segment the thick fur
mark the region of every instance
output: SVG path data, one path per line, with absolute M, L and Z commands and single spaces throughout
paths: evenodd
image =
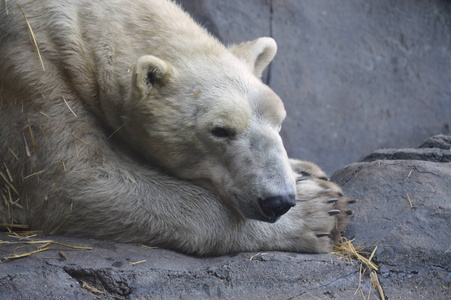
M 316 165 L 288 159 L 278 132 L 285 115 L 282 102 L 259 78 L 276 53 L 277 46 L 272 38 L 262 38 L 228 48 L 207 33 L 173 2 L 162 0 L 112 1 L 58 0 L 34 1 L 18 1 L 33 29 L 46 71 L 40 64 L 24 18 L 18 8 L 10 6 L 8 15 L 4 1 L 0 1 L 0 169 L 0 222 L 8 224 L 29 224 L 31 228 L 53 234 L 79 235 L 128 242 L 139 242 L 199 255 L 213 255 L 241 251 L 274 250 L 313 252 L 327 252 L 346 224 L 346 200 L 338 186 L 331 183 Z M 297 205 L 272 225 L 259 207 L 258 200 L 295 193 Z

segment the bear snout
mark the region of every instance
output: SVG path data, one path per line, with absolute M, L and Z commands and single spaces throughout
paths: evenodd
M 290 208 L 296 205 L 295 196 L 294 194 L 289 194 L 287 195 L 282 195 L 274 196 L 264 199 L 259 198 L 258 202 L 261 209 L 267 220 L 265 221 L 272 223 L 276 222 L 281 216 L 288 212 Z

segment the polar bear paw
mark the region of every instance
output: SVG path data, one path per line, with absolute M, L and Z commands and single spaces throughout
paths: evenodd
M 290 159 L 291 167 L 295 173 L 297 193 L 296 198 L 296 206 L 293 208 L 297 218 L 302 219 L 301 244 L 302 250 L 310 252 L 327 252 L 331 250 L 333 243 L 337 243 L 348 222 L 349 215 L 353 215 L 353 211 L 348 209 L 347 205 L 356 202 L 345 197 L 340 187 L 329 180 L 325 173 L 315 164 L 308 162 Z

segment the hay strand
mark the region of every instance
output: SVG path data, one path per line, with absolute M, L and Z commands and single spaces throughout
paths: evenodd
M 28 124 L 28 127 L 32 143 L 33 149 L 36 149 L 36 145 L 34 137 L 30 124 Z
M 37 250 L 21 254 L 12 254 L 8 256 L 3 258 L 2 262 L 3 261 L 25 257 L 44 251 L 51 249 L 52 245 L 60 246 L 76 250 L 92 250 L 92 247 L 76 246 L 69 245 L 57 242 L 53 240 L 29 240 L 34 236 L 29 236 L 23 237 L 21 232 L 10 232 L 9 235 L 13 238 L 19 239 L 19 241 L 1 241 L 0 239 L 0 244 L 19 244 L 19 246 L 15 248 L 9 251 L 14 251 L 18 249 L 22 248 L 27 245 L 37 246 Z M 65 252 L 60 250 L 59 253 L 64 258 Z M 36 233 L 36 231 L 30 231 L 29 233 Z M 22 226 L 26 226 L 24 225 L 17 225 L 14 227 Z M 3 225 L 9 225 L 8 223 Z M 21 244 L 24 246 L 20 246 Z
M 145 244 L 138 243 L 137 246 L 142 248 L 151 249 L 157 249 L 160 247 L 155 247 L 144 245 Z
M 18 246 L 12 249 L 8 250 L 8 252 L 14 252 L 15 251 L 23 248 L 27 246 L 24 245 L 20 245 L 22 246 Z
M 11 183 L 13 183 L 13 179 L 10 172 L 8 167 L 7 167 L 6 163 L 4 163 L 5 169 L 9 179 Z
M 73 201 L 72 199 L 71 204 L 69 210 L 66 211 L 61 214 L 60 216 L 63 216 L 71 212 L 73 208 L 74 199 Z
M 46 139 L 46 136 L 43 128 L 41 124 L 39 127 L 39 128 L 44 139 Z
M 64 251 L 59 251 L 59 255 L 64 259 L 67 261 L 68 261 L 68 258 Z
M 67 218 L 59 224 L 53 231 L 48 234 L 52 235 L 55 235 L 58 230 L 66 223 L 69 218 Z
M 373 250 L 369 258 L 368 259 L 370 262 L 374 256 L 375 253 L 378 247 L 378 245 L 376 245 L 376 246 Z
M 369 268 L 371 282 L 370 289 L 368 293 L 368 299 L 370 298 L 371 292 L 371 287 L 374 287 L 378 292 L 381 299 L 385 300 L 384 292 L 378 278 L 376 271 L 378 270 L 378 266 L 374 263 L 372 261 L 378 248 L 381 245 L 374 245 L 364 246 L 360 244 L 353 245 L 354 239 L 348 240 L 342 236 L 340 244 L 336 245 L 335 250 L 331 253 L 339 254 L 341 257 L 352 260 L 355 259 L 360 262 L 359 280 L 359 284 L 357 289 L 354 294 L 355 295 L 359 290 L 364 297 L 364 294 L 361 288 L 362 276 L 366 269 L 362 268 L 365 266 L 368 270 Z M 370 247 L 375 247 L 370 253 L 361 251 Z M 363 254 L 369 254 L 368 258 L 364 257 Z M 392 246 L 390 245 L 383 245 L 386 246 Z
M 6 234 L 10 235 L 19 236 L 23 236 L 28 237 L 26 238 L 37 236 L 35 235 L 41 231 L 15 231 L 13 232 L 7 232 Z M 17 225 L 20 226 L 19 228 L 26 229 L 30 226 L 28 225 Z M 16 225 L 18 224 L 14 224 Z M 26 226 L 28 227 L 25 227 Z
M 86 282 L 82 280 L 80 280 L 82 284 L 81 286 L 89 291 L 95 294 L 105 294 L 105 292 L 99 290 L 93 286 Z
M 47 171 L 47 169 L 46 169 L 36 172 L 33 173 L 24 177 L 24 180 L 28 179 L 34 176 L 39 175 Z
M 78 117 L 76 114 L 69 105 L 64 96 L 62 96 L 63 99 L 66 105 L 75 117 Z
M 414 207 L 410 198 L 409 194 L 407 193 L 406 192 L 406 196 L 409 203 L 411 209 L 415 208 Z
M 54 240 L 37 240 L 35 241 L 28 241 L 24 242 L 25 244 L 36 245 L 42 244 L 47 245 L 56 245 L 61 246 L 72 249 L 79 250 L 92 250 L 92 247 L 74 246 L 69 245 L 53 241 Z
M 49 115 L 35 106 L 34 105 L 35 110 L 36 110 L 43 115 L 48 118 L 51 118 Z
M 357 288 L 354 294 L 355 296 L 359 290 L 361 290 L 362 277 L 363 269 L 362 271 L 363 267 L 363 264 L 360 264 L 359 277 L 359 283 Z
M 253 255 L 251 255 L 251 258 L 250 256 L 249 261 L 261 261 L 261 259 L 257 259 L 262 257 L 262 256 L 267 254 L 268 253 L 264 253 L 258 252 L 260 253 L 257 253 Z
M 19 160 L 19 157 L 14 153 L 10 147 L 8 147 L 8 149 L 16 159 L 17 160 Z
M 375 271 L 371 271 L 370 275 L 371 279 L 371 283 L 373 287 L 377 289 L 378 292 L 381 299 L 381 300 L 385 300 L 385 296 L 381 285 L 378 279 L 378 277 Z
M 72 134 L 72 137 L 79 141 L 87 146 L 90 146 L 90 144 L 84 141 L 78 137 Z
M 34 254 L 45 251 L 50 249 L 50 247 L 45 247 L 47 248 L 44 248 L 29 252 L 21 254 L 13 254 L 9 256 L 5 257 L 3 261 L 6 261 L 12 259 L 16 259 L 26 257 L 31 255 Z
M 108 136 L 107 140 L 108 140 L 121 129 L 128 123 L 128 121 L 126 122 L 118 128 L 109 136 Z
M 0 223 L 0 227 L 8 227 L 15 228 L 26 229 L 30 227 L 28 225 L 14 224 Z
M 130 262 L 130 264 L 131 266 L 145 262 L 147 261 L 145 260 L 140 260 L 142 261 Z
M 50 244 L 52 244 L 61 246 L 66 247 L 71 249 L 80 250 L 91 250 L 94 248 L 90 247 L 77 246 L 73 246 L 57 242 L 53 241 L 52 240 Z
M 22 134 L 25 146 L 26 153 L 28 157 L 31 157 L 31 155 L 28 145 L 27 141 L 24 134 Z
M 43 71 L 45 71 L 45 67 L 41 56 L 39 48 L 37 42 L 36 37 L 32 29 L 31 25 L 28 20 L 28 19 L 25 14 L 21 7 L 20 7 L 18 3 L 16 3 L 17 6 L 23 15 L 28 27 L 31 38 L 38 56 L 40 62 L 42 67 Z
M 6 177 L 2 171 L 0 171 L 0 175 L 11 189 L 20 197 L 20 195 L 16 188 L 13 186 L 11 182 L 10 183 L 7 177 Z
M 407 180 L 408 180 L 412 173 L 414 171 L 412 170 L 411 169 L 406 179 Z
M 351 243 L 355 240 L 354 239 L 350 240 L 348 240 L 342 236 L 341 243 L 335 246 L 335 250 L 332 253 L 338 254 L 352 259 L 357 259 L 357 260 L 362 262 L 368 267 L 373 270 L 377 271 L 378 269 L 377 264 L 376 266 L 372 261 L 361 254 L 365 253 L 360 250 L 364 249 L 369 247 L 371 246 L 362 246 L 360 243 L 355 246 Z M 370 257 L 372 258 L 374 254 Z

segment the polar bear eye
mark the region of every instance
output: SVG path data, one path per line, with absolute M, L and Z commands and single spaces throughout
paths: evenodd
M 221 138 L 229 137 L 230 135 L 229 131 L 223 128 L 219 127 L 216 127 L 211 130 L 211 134 L 216 137 Z

